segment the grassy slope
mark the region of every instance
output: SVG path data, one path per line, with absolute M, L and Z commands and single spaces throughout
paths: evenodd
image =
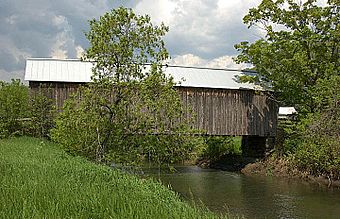
M 216 218 L 213 214 L 207 211 L 202 211 L 191 207 L 186 203 L 181 201 L 177 195 L 160 184 L 147 180 L 142 180 L 133 176 L 121 173 L 104 166 L 99 166 L 78 157 L 69 156 L 56 145 L 49 142 L 26 137 L 3 140 L 0 140 L 0 218 Z

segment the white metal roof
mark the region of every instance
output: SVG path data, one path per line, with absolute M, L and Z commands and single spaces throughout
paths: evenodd
M 66 60 L 58 59 L 53 59 L 36 58 L 32 59 L 26 59 L 25 80 L 28 81 L 41 81 L 48 82 L 46 81 L 63 82 L 90 82 L 92 73 L 92 64 L 89 62 L 82 62 L 77 59 L 64 59 Z
M 244 73 L 240 71 L 236 71 L 219 69 L 195 68 L 167 66 L 165 70 L 165 73 L 173 77 L 175 82 L 180 82 L 179 86 L 192 87 L 220 88 L 229 89 L 253 89 L 257 88 L 254 84 L 246 83 L 241 83 L 236 80 L 238 76 L 244 75 Z
M 40 58 L 31 58 L 26 60 L 25 80 L 28 81 L 61 82 L 90 82 L 92 74 L 92 63 L 88 62 L 83 62 L 77 59 L 63 59 Z M 237 77 L 245 74 L 245 72 L 233 70 L 217 69 L 199 68 L 179 66 L 164 66 L 165 73 L 173 77 L 175 82 L 180 84 L 176 86 L 213 88 L 236 89 L 261 89 L 257 86 L 250 83 L 243 83 L 237 82 Z

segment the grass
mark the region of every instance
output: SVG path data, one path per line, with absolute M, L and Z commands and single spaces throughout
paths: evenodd
M 158 183 L 151 180 L 144 180 L 107 167 L 92 163 L 80 157 L 73 157 L 64 152 L 59 146 L 48 141 L 26 137 L 0 140 L 0 218 L 217 218 L 217 216 L 209 211 L 194 207 L 182 201 L 176 193 Z

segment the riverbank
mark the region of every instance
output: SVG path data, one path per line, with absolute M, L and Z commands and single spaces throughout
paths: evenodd
M 221 157 L 220 159 L 216 160 L 207 159 L 203 158 L 199 159 L 194 164 L 202 168 L 218 169 L 219 170 L 234 172 L 240 172 L 246 165 L 257 162 L 257 159 L 255 158 L 248 157 L 244 157 L 241 155 L 228 154 Z
M 275 158 L 271 157 L 264 160 L 262 160 L 245 165 L 240 171 L 245 175 L 254 175 L 273 176 L 278 177 L 291 178 L 300 179 L 311 183 L 315 183 L 323 186 L 340 188 L 340 180 L 334 180 L 329 177 L 325 176 L 314 176 L 308 173 L 309 172 L 304 172 L 300 170 L 291 164 L 288 160 L 281 158 Z
M 207 159 L 203 159 L 196 161 L 196 165 L 202 168 L 218 169 L 219 170 L 235 172 L 240 172 L 245 175 L 249 176 L 254 175 L 267 176 L 271 176 L 291 179 L 291 178 L 303 180 L 312 183 L 318 184 L 323 186 L 340 188 L 340 180 L 334 180 L 329 177 L 325 176 L 314 176 L 306 172 L 300 170 L 294 166 L 287 160 L 282 158 L 278 158 L 270 157 L 266 159 L 259 159 L 248 157 L 243 157 L 240 155 L 225 155 L 221 159 L 214 161 Z
M 64 152 L 59 146 L 50 142 L 34 138 L 23 137 L 10 139 L 0 140 L 0 180 L 1 184 L 0 197 L 0 218 L 218 218 L 215 214 L 205 209 L 196 208 L 181 200 L 177 194 L 157 182 L 138 178 L 107 167 L 92 163 L 80 157 L 73 157 Z

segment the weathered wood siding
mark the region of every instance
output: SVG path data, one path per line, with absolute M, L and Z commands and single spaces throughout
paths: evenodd
M 193 115 L 195 119 L 193 123 L 194 128 L 205 130 L 208 135 L 263 136 L 275 136 L 276 131 L 278 107 L 275 101 L 270 99 L 268 93 L 251 90 L 236 90 L 222 89 L 204 88 L 182 87 L 175 87 L 183 101 L 185 110 L 184 116 L 189 117 Z M 42 82 L 29 82 L 32 92 L 38 92 L 41 87 L 44 94 L 56 101 L 57 108 L 61 109 L 64 102 L 69 96 L 77 90 L 82 83 L 74 83 L 50 82 L 46 83 Z
M 68 83 L 62 82 L 40 82 L 30 81 L 29 84 L 30 89 L 32 94 L 40 92 L 48 97 L 53 99 L 55 101 L 56 107 L 58 110 L 62 109 L 65 100 L 78 90 L 81 85 L 84 85 L 84 83 L 74 83 L 66 82 Z
M 193 126 L 198 129 L 206 130 L 208 135 L 232 135 L 271 136 L 275 136 L 277 121 L 277 117 L 278 107 L 275 101 L 272 100 L 266 92 L 260 92 L 252 90 L 235 90 L 223 89 L 201 88 L 192 88 L 178 87 L 178 91 L 186 107 L 186 112 L 187 116 L 196 115 Z

